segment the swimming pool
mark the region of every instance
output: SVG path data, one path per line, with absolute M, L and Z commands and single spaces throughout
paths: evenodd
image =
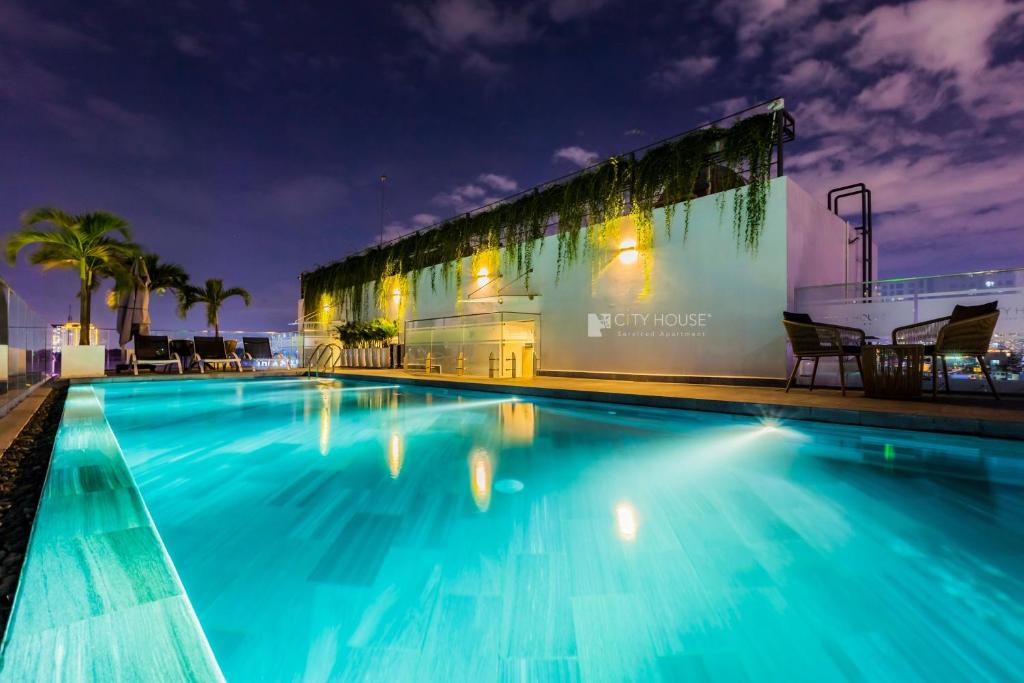
M 98 384 L 93 388 L 223 673 L 229 681 L 430 680 L 1008 680 L 1024 667 L 1024 474 L 1019 443 L 765 419 L 332 380 L 276 379 Z

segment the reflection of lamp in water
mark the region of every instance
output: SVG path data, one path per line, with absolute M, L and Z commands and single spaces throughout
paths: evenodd
M 622 540 L 631 542 L 636 539 L 638 528 L 638 522 L 636 510 L 631 503 L 623 502 L 617 505 L 615 509 L 616 526 L 618 534 Z
M 625 239 L 620 243 L 618 257 L 619 262 L 625 265 L 632 265 L 636 263 L 638 259 L 637 242 L 633 239 Z
M 502 436 L 510 442 L 532 443 L 535 433 L 535 407 L 533 403 L 527 402 L 511 401 L 499 404 L 499 417 Z
M 401 471 L 404 455 L 401 438 L 399 432 L 392 432 L 389 446 L 388 457 L 388 467 L 390 472 L 391 478 L 397 479 Z
M 480 512 L 487 512 L 491 499 L 491 491 L 493 479 L 493 470 L 490 457 L 487 451 L 481 448 L 477 448 L 470 454 L 470 477 L 471 491 L 475 502 Z
M 329 388 L 325 386 L 320 386 L 319 388 L 322 403 L 320 413 L 320 428 L 319 447 L 321 455 L 326 456 L 329 450 L 329 446 L 331 423 L 331 393 Z

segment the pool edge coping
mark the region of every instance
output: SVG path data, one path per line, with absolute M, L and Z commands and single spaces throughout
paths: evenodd
M 92 386 L 71 385 L 54 443 L 53 448 L 26 548 L 21 574 L 12 604 L 10 616 L 0 649 L 0 682 L 17 679 L 18 674 L 30 674 L 34 671 L 11 671 L 6 667 L 12 662 L 10 647 L 32 647 L 36 636 L 92 619 L 110 616 L 113 621 L 134 609 L 172 598 L 181 598 L 187 622 L 197 639 L 198 651 L 181 651 L 182 666 L 188 671 L 199 672 L 206 670 L 213 674 L 212 680 L 224 683 L 225 678 L 199 619 L 129 466 L 115 434 L 107 421 L 102 405 Z M 21 611 L 34 608 L 38 598 L 32 597 L 33 607 L 26 607 L 28 587 L 33 574 L 46 571 L 33 556 L 39 557 L 37 545 L 46 541 L 39 540 L 40 530 L 39 526 L 45 506 L 52 506 L 60 502 L 61 496 L 47 496 L 54 484 L 53 474 L 56 452 L 67 414 L 67 399 L 71 399 L 71 389 L 89 390 L 99 409 L 99 417 L 103 422 L 117 452 L 117 457 L 127 476 L 128 487 L 137 502 L 146 522 L 143 526 L 127 528 L 146 528 L 151 532 L 158 548 L 160 567 L 176 589 L 175 594 L 148 601 L 113 609 L 105 613 L 61 621 L 45 628 L 22 634 L 19 630 L 20 622 L 25 621 Z M 67 648 L 80 656 L 76 666 L 68 668 L 67 674 L 97 671 L 88 664 L 93 655 L 117 650 L 116 643 L 109 649 L 99 648 L 90 640 L 85 648 Z M 178 637 L 169 620 L 165 619 L 161 624 L 169 642 L 175 641 Z M 56 584 L 59 590 L 67 585 L 67 581 L 52 581 L 50 585 Z M 82 539 L 85 535 L 79 534 L 61 539 Z M 145 584 L 153 584 L 156 577 L 149 575 Z M 155 648 L 160 646 L 156 640 L 146 645 Z M 41 652 L 29 652 L 38 658 Z M 86 586 L 96 583 L 86 580 Z M 94 450 L 97 444 L 89 444 Z M 29 627 L 21 626 L 22 631 Z M 178 656 L 173 652 L 171 658 Z
M 342 380 L 381 381 L 429 387 L 608 403 L 613 404 L 719 413 L 870 427 L 944 433 L 968 436 L 1014 440 L 1024 440 L 1024 423 L 1005 420 L 922 415 L 895 411 L 867 411 L 854 408 L 847 409 L 826 407 L 800 406 L 760 401 L 728 400 L 714 398 L 684 397 L 648 394 L 634 394 L 596 389 L 592 390 L 469 382 L 446 378 L 404 377 L 347 371 L 343 372 L 322 372 L 318 376 Z

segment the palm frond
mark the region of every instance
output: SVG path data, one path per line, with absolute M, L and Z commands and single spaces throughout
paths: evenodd
M 54 207 L 40 207 L 25 211 L 22 215 L 21 220 L 22 226 L 33 226 L 39 223 L 49 223 L 57 227 L 71 229 L 80 223 L 80 217 L 74 216 Z
M 234 287 L 223 291 L 222 300 L 230 297 L 237 296 L 242 298 L 246 306 L 250 306 L 252 302 L 252 298 L 249 292 L 242 288 Z

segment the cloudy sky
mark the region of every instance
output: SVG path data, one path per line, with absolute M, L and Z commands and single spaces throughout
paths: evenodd
M 608 0 L 432 0 L 418 3 L 208 2 L 0 0 L 0 222 L 9 231 L 25 208 L 51 204 L 73 211 L 106 209 L 129 218 L 140 242 L 188 269 L 196 281 L 215 276 L 254 293 L 252 310 L 230 303 L 221 314 L 225 328 L 282 329 L 294 318 L 298 273 L 368 244 L 380 234 L 380 175 L 388 175 L 384 233 L 396 235 L 771 97 L 782 96 L 797 119 L 798 141 L 787 155 L 787 170 L 818 198 L 835 185 L 864 181 L 873 189 L 882 277 L 1024 265 L 1024 2 L 1005 0 L 919 0 L 881 3 L 852 0 L 694 0 L 686 3 Z M 64 318 L 77 290 L 73 273 L 40 275 L 21 263 L 0 272 L 35 308 L 54 321 Z M 155 327 L 202 326 L 201 311 L 184 324 L 172 318 L 170 301 L 155 306 Z

